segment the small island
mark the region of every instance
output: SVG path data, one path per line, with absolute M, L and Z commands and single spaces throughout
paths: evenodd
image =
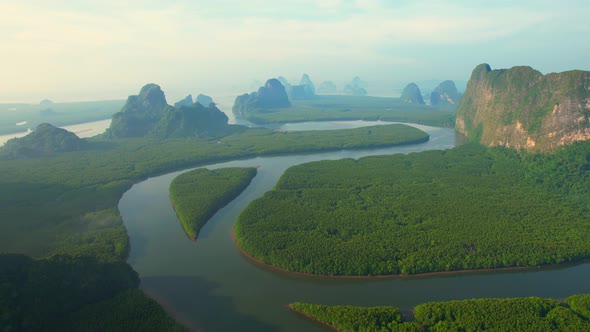
M 206 223 L 217 211 L 237 197 L 250 183 L 255 176 L 257 172 L 256 168 L 227 168 L 215 170 L 209 170 L 205 168 L 201 168 L 179 175 L 173 180 L 170 186 L 170 199 L 180 221 L 188 237 L 193 240 L 197 238 L 199 231 Z
M 489 298 L 426 303 L 416 306 L 413 311 L 414 321 L 405 322 L 398 308 L 386 306 L 375 307 L 341 306 L 333 306 L 301 303 L 297 302 L 289 305 L 290 309 L 309 318 L 340 331 L 480 331 L 484 330 L 505 331 L 588 331 L 590 327 L 590 294 L 570 296 L 562 302 L 555 300 L 536 297 L 520 298 Z

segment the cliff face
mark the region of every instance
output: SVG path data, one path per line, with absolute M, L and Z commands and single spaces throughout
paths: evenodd
M 213 104 L 211 103 L 206 107 L 197 102 L 189 106 L 183 106 L 178 109 L 170 107 L 151 133 L 154 137 L 165 138 L 210 137 L 223 136 L 228 125 L 228 117 Z
M 110 126 L 106 133 L 107 137 L 115 138 L 136 137 L 142 137 L 148 134 L 160 120 L 168 109 L 171 108 L 167 103 L 163 92 L 157 84 L 148 84 L 143 87 L 138 95 L 129 96 L 127 101 L 122 110 L 114 115 Z
M 431 94 L 430 100 L 432 105 L 457 105 L 461 99 L 461 95 L 458 91 L 453 81 L 447 80 L 439 84 Z
M 236 97 L 232 110 L 235 115 L 239 117 L 245 117 L 247 112 L 254 109 L 267 109 L 286 108 L 291 107 L 291 104 L 284 86 L 276 79 L 269 79 L 264 86 L 259 88 L 258 92 L 254 92 L 250 94 L 246 94 Z
M 470 138 L 478 141 L 487 146 L 503 146 L 537 152 L 550 152 L 561 146 L 578 141 L 590 139 L 590 72 L 578 70 L 544 75 L 529 67 L 516 67 L 506 70 L 491 70 L 489 65 L 483 64 L 475 67 L 457 111 L 456 129 Z
M 404 89 L 402 93 L 400 98 L 403 102 L 407 103 L 418 104 L 425 104 L 420 90 L 418 86 L 414 83 L 409 83 Z
M 228 119 L 226 115 L 210 102 L 204 107 L 200 102 L 192 103 L 192 95 L 188 96 L 173 107 L 167 104 L 163 91 L 155 84 L 148 84 L 142 88 L 138 96 L 130 96 L 122 110 L 114 115 L 110 127 L 105 134 L 106 137 L 113 138 L 140 137 L 153 137 L 163 139 L 169 138 L 204 137 L 216 137 L 224 134 L 228 126 Z M 199 95 L 197 99 L 208 101 L 204 95 Z

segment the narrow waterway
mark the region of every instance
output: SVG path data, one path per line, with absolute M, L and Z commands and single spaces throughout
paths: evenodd
M 240 212 L 252 201 L 271 189 L 286 169 L 294 165 L 319 160 L 338 159 L 452 148 L 458 140 L 454 130 L 415 125 L 431 135 L 430 141 L 422 144 L 372 150 L 341 151 L 317 154 L 255 158 L 205 166 L 209 169 L 238 166 L 256 166 L 260 169 L 249 187 L 236 199 L 216 214 L 201 231 L 197 241 L 190 241 L 184 233 L 169 202 L 168 187 L 173 178 L 184 171 L 159 176 L 134 185 L 121 199 L 119 207 L 130 238 L 131 249 L 129 262 L 140 275 L 142 288 L 161 303 L 174 316 L 189 326 L 207 331 L 321 331 L 325 328 L 289 311 L 285 305 L 297 301 L 325 304 L 381 305 L 397 306 L 407 313 L 414 306 L 422 302 L 481 297 L 539 296 L 561 298 L 577 293 L 590 292 L 590 285 L 587 281 L 590 271 L 590 263 L 549 269 L 413 277 L 399 277 L 383 279 L 341 279 L 296 275 L 271 269 L 252 262 L 241 255 L 231 240 L 231 230 Z M 325 129 L 357 127 L 376 123 L 356 121 L 350 122 L 311 123 L 288 125 L 279 129 Z

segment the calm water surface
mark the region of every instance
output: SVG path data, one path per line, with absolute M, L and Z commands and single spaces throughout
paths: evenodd
M 174 316 L 190 327 L 208 331 L 321 331 L 326 329 L 289 311 L 285 305 L 297 301 L 325 304 L 390 305 L 399 307 L 407 313 L 416 305 L 424 302 L 479 297 L 535 296 L 563 298 L 575 293 L 590 292 L 590 263 L 553 269 L 418 277 L 402 277 L 382 279 L 341 279 L 296 275 L 271 269 L 252 262 L 242 256 L 231 240 L 231 230 L 240 212 L 253 200 L 270 190 L 288 167 L 310 161 L 349 158 L 452 148 L 459 140 L 454 130 L 415 125 L 431 135 L 430 141 L 423 144 L 374 150 L 344 151 L 306 155 L 255 158 L 205 166 L 210 169 L 238 166 L 260 166 L 258 174 L 247 189 L 236 199 L 216 214 L 201 231 L 196 241 L 190 241 L 183 232 L 169 201 L 168 188 L 173 178 L 185 171 L 177 172 L 149 179 L 133 186 L 122 198 L 118 205 L 130 238 L 131 249 L 129 262 L 140 275 L 142 288 L 161 303 Z M 280 128 L 285 130 L 349 128 L 384 123 L 354 121 L 349 122 L 311 123 L 286 125 Z

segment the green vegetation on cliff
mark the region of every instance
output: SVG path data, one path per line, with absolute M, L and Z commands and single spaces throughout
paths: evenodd
M 290 308 L 320 322 L 333 327 L 339 331 L 478 331 L 484 331 L 488 330 L 499 331 L 588 331 L 590 327 L 590 294 L 569 296 L 564 303 L 549 299 L 544 299 L 536 297 L 522 298 L 502 298 L 498 299 L 490 298 L 427 303 L 419 305 L 414 308 L 414 322 L 404 322 L 396 307 L 371 307 L 331 306 L 297 303 L 291 304 Z
M 456 129 L 472 139 L 488 146 L 504 146 L 538 152 L 555 151 L 558 147 L 582 140 L 590 139 L 590 72 L 577 70 L 544 75 L 529 67 L 520 66 L 509 69 L 493 70 L 486 64 L 481 64 L 474 69 L 466 90 L 457 110 Z
M 195 240 L 199 231 L 216 212 L 235 198 L 246 188 L 257 173 L 256 168 L 229 168 L 214 170 L 209 170 L 205 168 L 200 168 L 177 176 L 170 184 L 170 199 L 178 217 L 188 237 Z
M 120 112 L 114 115 L 110 126 L 103 136 L 109 138 L 149 137 L 155 139 L 182 138 L 191 138 L 195 137 L 202 138 L 217 138 L 230 134 L 234 128 L 228 126 L 228 117 L 212 103 L 205 105 L 197 102 L 192 104 L 192 97 L 188 96 L 185 100 L 176 104 L 178 108 L 168 105 L 163 92 L 157 84 L 147 84 L 141 89 L 139 94 L 130 96 Z
M 140 289 L 130 289 L 116 295 L 110 299 L 84 306 L 79 310 L 72 313 L 70 319 L 61 326 L 60 331 L 70 331 L 75 332 L 82 331 L 89 332 L 94 331 L 98 332 L 111 331 L 168 331 L 172 332 L 181 331 L 190 331 L 182 326 L 169 316 L 156 301 L 148 297 Z
M 590 199 L 590 142 L 565 149 L 556 155 L 528 155 L 524 157 L 509 149 L 487 149 L 476 144 L 469 144 L 446 151 L 431 151 L 411 154 L 316 162 L 295 166 L 285 172 L 274 189 L 252 203 L 242 212 L 235 226 L 236 242 L 245 251 L 263 262 L 292 271 L 331 275 L 364 275 L 409 274 L 470 269 L 534 266 L 567 262 L 590 257 L 590 223 L 587 217 Z
M 409 104 L 398 98 L 358 96 L 318 95 L 314 99 L 304 100 L 294 100 L 291 108 L 275 109 L 252 109 L 241 116 L 254 123 L 281 123 L 315 121 L 346 120 L 373 120 L 408 122 L 445 127 L 453 127 L 455 122 L 455 115 L 453 110 L 443 109 L 426 105 Z

